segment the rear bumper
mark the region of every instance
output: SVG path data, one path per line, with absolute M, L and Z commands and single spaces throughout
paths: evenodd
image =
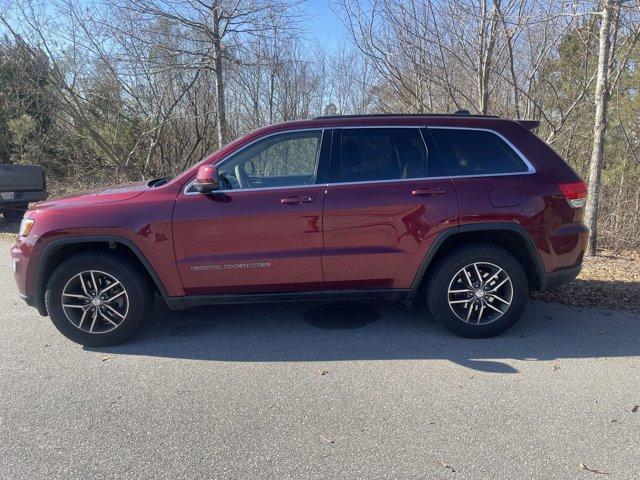
M 49 195 L 46 191 L 36 191 L 32 192 L 15 192 L 15 196 L 10 200 L 6 200 L 0 199 L 0 208 L 5 208 L 10 207 L 19 206 L 23 207 L 31 203 L 40 202 L 47 199 Z
M 541 283 L 540 291 L 551 290 L 557 288 L 574 280 L 582 269 L 582 263 L 578 264 L 579 265 L 561 269 L 545 274 L 544 278 Z
M 0 199 L 0 207 L 4 206 L 17 205 L 22 205 L 30 203 L 42 201 L 48 198 L 48 191 L 16 191 L 13 199 L 8 200 L 4 200 Z

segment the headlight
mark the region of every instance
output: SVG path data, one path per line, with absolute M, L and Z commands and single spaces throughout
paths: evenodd
M 24 237 L 28 236 L 35 222 L 36 221 L 30 218 L 23 218 L 21 222 L 19 232 L 19 236 Z

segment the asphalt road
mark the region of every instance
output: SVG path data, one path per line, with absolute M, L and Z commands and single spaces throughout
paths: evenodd
M 580 469 L 580 464 L 611 474 L 607 478 L 640 478 L 640 410 L 632 412 L 640 402 L 640 317 L 635 315 L 532 302 L 518 326 L 499 338 L 475 341 L 454 337 L 425 316 L 425 312 L 387 303 L 321 305 L 295 304 L 214 307 L 176 313 L 159 310 L 132 342 L 114 348 L 84 349 L 60 336 L 47 318 L 42 317 L 18 299 L 6 253 L 0 267 L 0 479 L 181 478 L 319 479 L 538 478 L 597 478 L 601 475 Z M 0 251 L 6 252 L 9 242 L 1 241 Z

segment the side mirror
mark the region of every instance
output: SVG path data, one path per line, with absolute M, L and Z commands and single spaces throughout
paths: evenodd
M 193 187 L 200 193 L 206 194 L 211 193 L 220 188 L 220 178 L 216 167 L 212 165 L 203 165 L 198 169 Z

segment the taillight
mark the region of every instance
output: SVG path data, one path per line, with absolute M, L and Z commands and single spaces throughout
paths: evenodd
M 578 208 L 582 207 L 586 204 L 587 192 L 587 185 L 583 182 L 575 182 L 573 183 L 569 183 L 559 184 L 558 186 L 563 195 L 569 204 L 574 208 Z

